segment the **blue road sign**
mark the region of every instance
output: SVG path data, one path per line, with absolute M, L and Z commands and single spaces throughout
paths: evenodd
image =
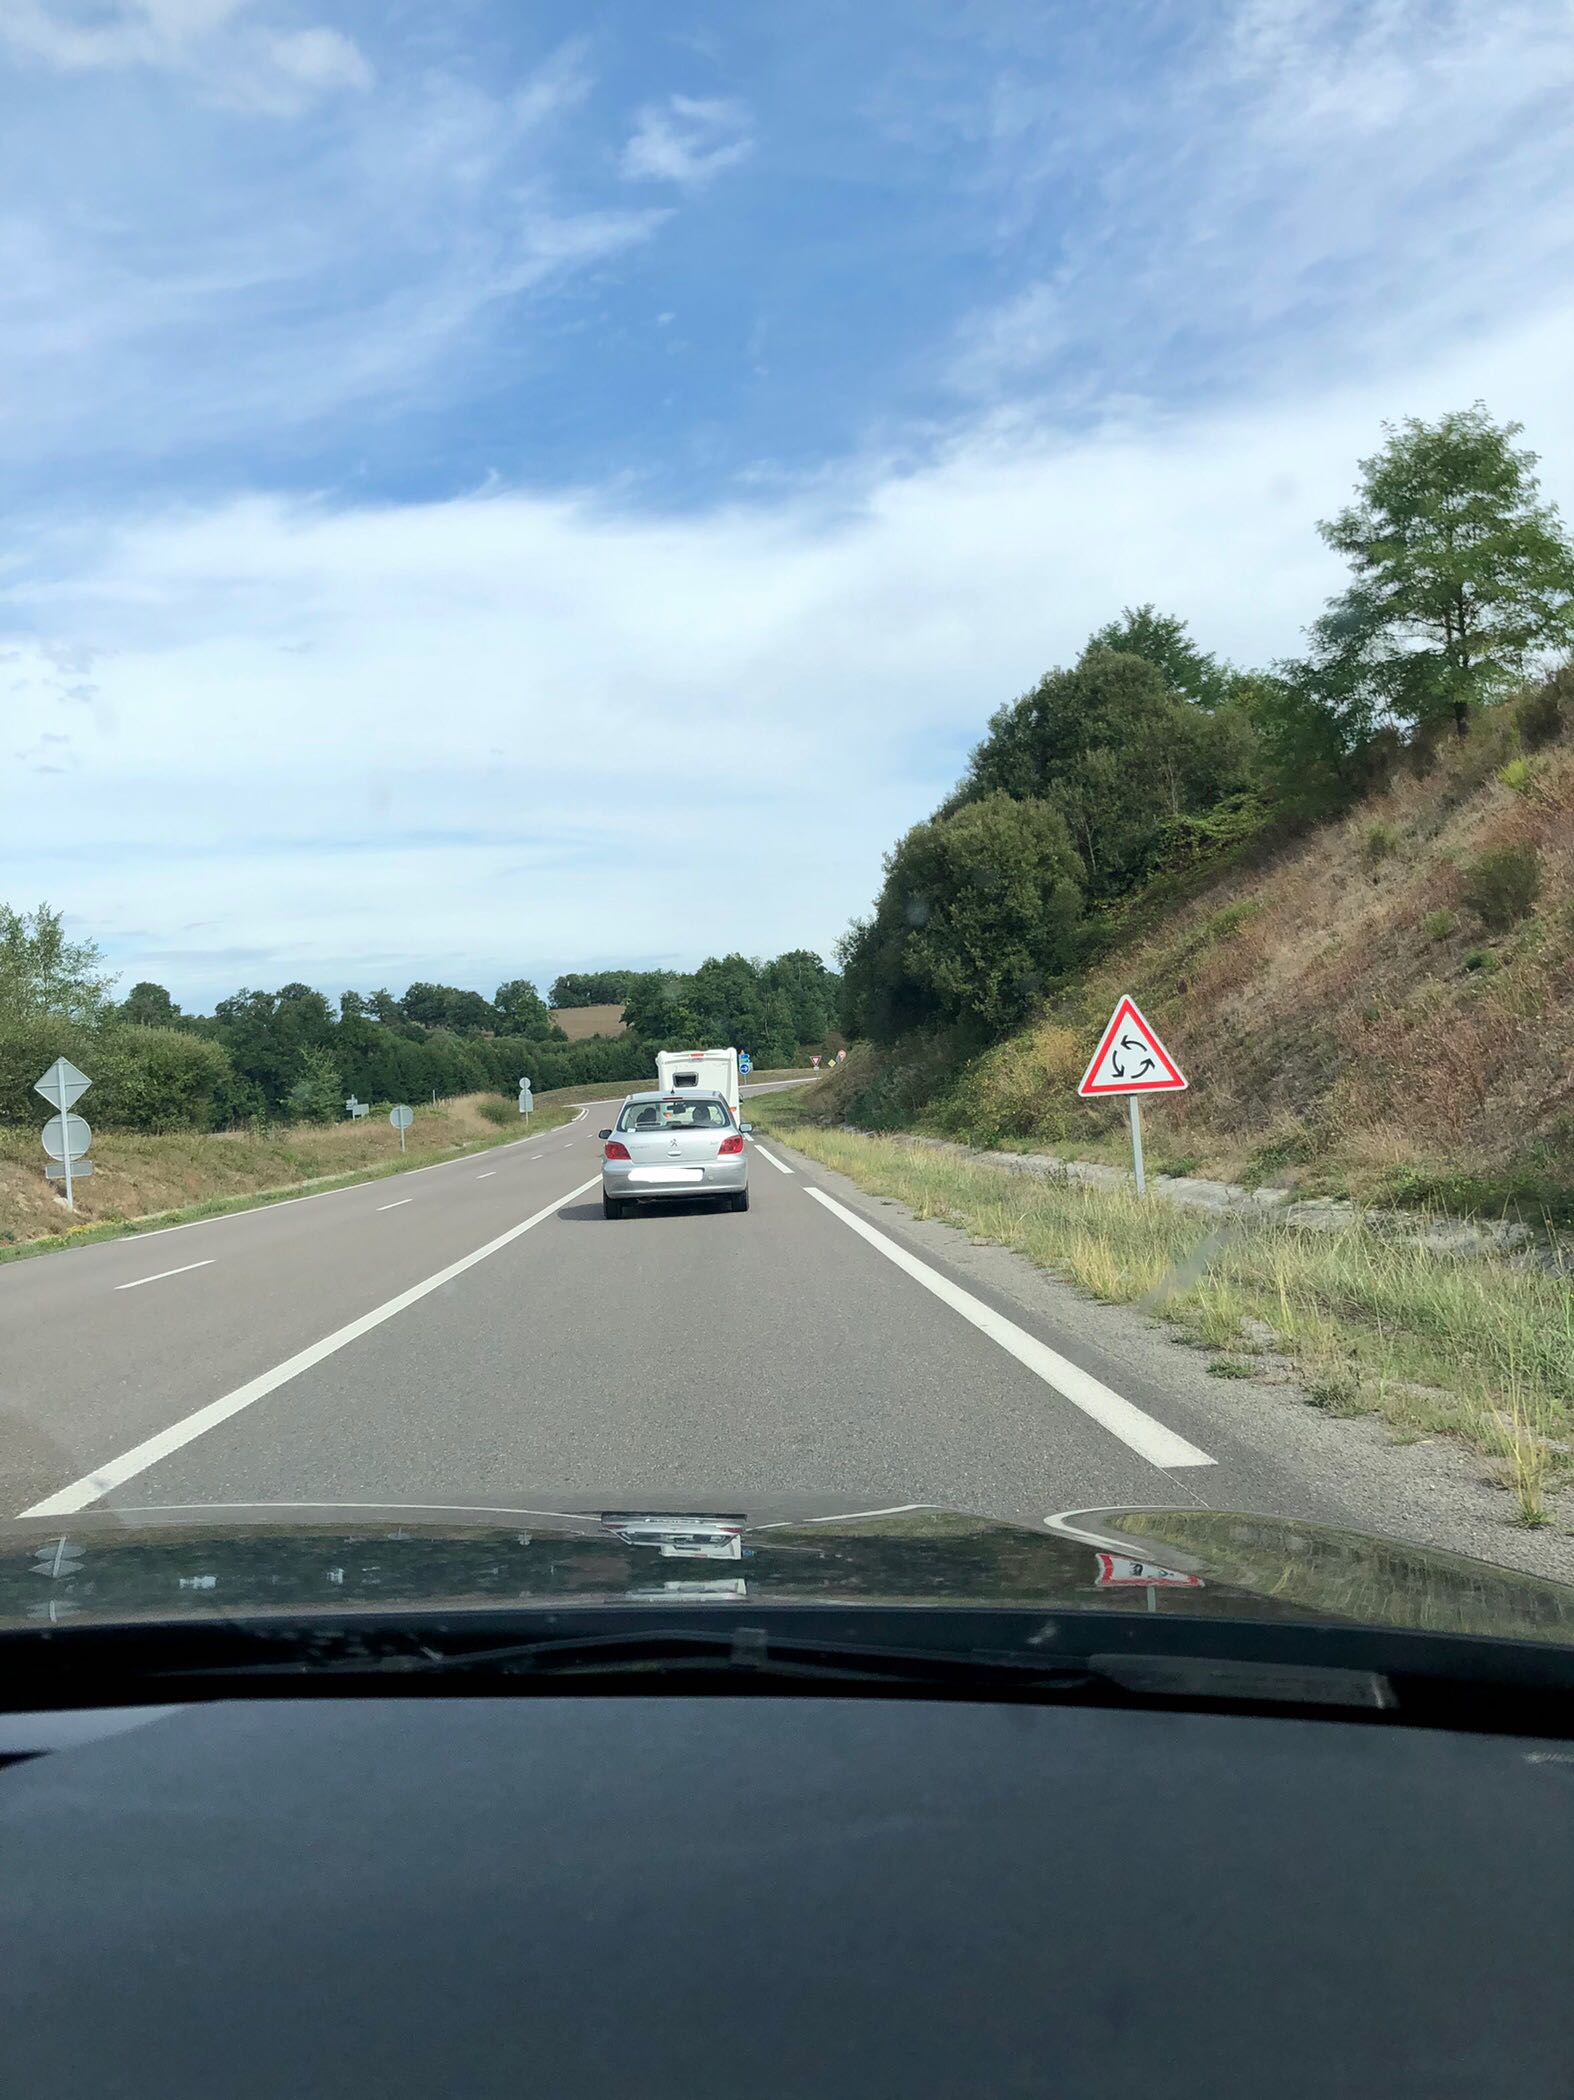
M 747 1075 L 752 1069 L 752 1059 L 747 1052 L 740 1055 L 739 1064 L 740 1072 Z

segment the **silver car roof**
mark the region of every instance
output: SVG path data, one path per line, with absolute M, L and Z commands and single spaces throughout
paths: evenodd
M 726 1097 L 718 1091 L 686 1088 L 636 1092 L 624 1097 L 623 1106 L 639 1103 L 658 1103 L 662 1101 L 677 1099 L 687 1102 L 702 1100 L 718 1101 L 726 1105 Z

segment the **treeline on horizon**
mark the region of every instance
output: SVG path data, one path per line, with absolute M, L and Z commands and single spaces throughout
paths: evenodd
M 211 1015 L 184 1013 L 163 985 L 142 981 L 118 1002 L 96 943 L 66 939 L 61 914 L 44 906 L 28 914 L 0 904 L 0 1120 L 30 1124 L 42 1109 L 32 1084 L 53 1059 L 64 1054 L 93 1077 L 93 1118 L 111 1127 L 152 1131 L 227 1128 L 270 1119 L 325 1122 L 342 1118 L 348 1096 L 376 1105 L 487 1090 L 509 1091 L 527 1074 L 536 1089 L 650 1079 L 656 1049 L 724 1043 L 750 1050 L 761 1070 L 833 1044 L 839 980 L 813 952 L 796 949 L 764 963 L 736 955 L 709 959 L 691 973 L 608 971 L 585 982 L 619 982 L 628 1033 L 570 1044 L 534 985 L 520 978 L 501 984 L 490 1000 L 472 989 L 418 981 L 402 994 L 344 992 L 336 1002 L 300 981 L 273 991 L 243 989 L 217 1003 Z M 608 1003 L 557 998 L 574 980 L 562 977 L 553 985 L 554 1004 Z
M 1535 453 L 1517 448 L 1518 424 L 1496 425 L 1479 402 L 1468 411 L 1385 426 L 1383 446 L 1363 462 L 1353 503 L 1317 530 L 1350 565 L 1350 581 L 1309 630 L 1307 654 L 1253 670 L 1228 664 L 1198 645 L 1183 619 L 1146 603 L 1093 632 L 1078 658 L 993 714 L 956 790 L 888 852 L 879 898 L 842 940 L 844 1031 L 885 1045 L 922 1032 L 953 1036 L 960 1055 L 1011 1032 L 1046 994 L 1110 950 L 1139 913 L 1157 911 L 1220 868 L 1339 814 L 1405 767 L 1430 768 L 1445 737 L 1468 737 L 1479 712 L 1513 703 L 1517 733 L 1526 750 L 1557 735 L 1574 686 L 1567 670 L 1528 690 L 1525 682 L 1574 645 L 1574 556 L 1555 509 L 1539 501 Z M 1535 868 L 1507 872 L 1534 893 Z

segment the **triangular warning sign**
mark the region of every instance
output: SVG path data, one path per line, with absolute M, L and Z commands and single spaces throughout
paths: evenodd
M 1184 1090 L 1189 1084 L 1129 995 L 1121 998 L 1077 1090 L 1082 1097 Z

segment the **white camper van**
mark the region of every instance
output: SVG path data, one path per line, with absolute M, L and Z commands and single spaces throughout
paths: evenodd
M 658 1088 L 664 1092 L 696 1089 L 721 1094 L 727 1102 L 735 1121 L 740 1120 L 740 1085 L 739 1054 L 735 1047 L 691 1051 L 658 1051 L 656 1058 Z

